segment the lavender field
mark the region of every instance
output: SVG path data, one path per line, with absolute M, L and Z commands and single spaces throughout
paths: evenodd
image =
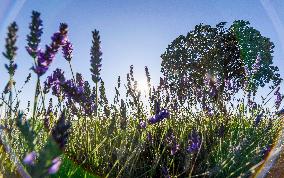
M 283 116 L 282 67 L 276 59 L 280 54 L 279 49 L 281 45 L 277 40 L 275 44 L 267 31 L 263 33 L 255 18 L 250 19 L 222 21 L 223 17 L 209 23 L 202 21 L 189 26 L 185 32 L 173 27 L 175 34 L 166 40 L 167 45 L 162 47 L 158 67 L 154 67 L 149 59 L 147 65 L 134 59 L 129 60 L 134 65 L 128 65 L 127 60 L 107 61 L 111 57 L 116 58 L 122 49 L 132 56 L 133 45 L 143 46 L 143 41 L 136 40 L 136 44 L 128 44 L 129 38 L 119 42 L 114 53 L 102 50 L 106 38 L 106 49 L 109 41 L 107 27 L 105 32 L 90 22 L 85 26 L 76 26 L 76 17 L 56 24 L 56 29 L 50 34 L 45 32 L 55 28 L 48 15 L 36 10 L 31 10 L 25 25 L 19 25 L 16 18 L 5 27 L 5 36 L 0 36 L 3 40 L 1 60 L 3 64 L 1 69 L 2 73 L 0 107 L 0 177 L 52 177 L 56 178 L 75 177 L 163 177 L 167 178 L 180 177 L 263 177 L 263 167 L 272 153 L 282 129 Z M 124 65 L 128 70 L 122 75 L 115 75 Z M 90 46 L 77 42 L 87 36 Z M 86 30 L 88 25 L 93 26 L 84 36 L 80 33 Z M 119 36 L 118 29 L 111 29 L 112 33 Z M 267 1 L 261 1 L 263 6 L 269 8 Z M 142 17 L 147 16 L 147 11 L 143 11 Z M 49 22 L 45 26 L 45 18 Z M 163 37 L 156 34 L 157 39 Z M 149 42 L 146 46 L 152 47 Z

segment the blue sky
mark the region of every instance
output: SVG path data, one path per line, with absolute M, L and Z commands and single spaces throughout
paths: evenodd
M 136 0 L 116 0 L 110 1 L 106 0 L 102 1 L 90 0 L 81 1 L 77 0 L 66 0 L 62 1 L 54 0 L 20 0 L 16 1 L 10 0 L 0 0 L 2 4 L 0 8 L 0 50 L 4 52 L 4 41 L 7 25 L 14 20 L 19 24 L 19 39 L 17 43 L 19 47 L 18 55 L 16 61 L 19 67 L 15 75 L 18 87 L 22 84 L 32 65 L 32 60 L 24 49 L 26 36 L 29 32 L 28 26 L 32 9 L 38 11 L 42 14 L 44 29 L 41 46 L 50 43 L 50 37 L 58 28 L 60 22 L 66 22 L 69 26 L 69 39 L 73 42 L 74 48 L 74 55 L 72 63 L 75 71 L 82 73 L 86 80 L 90 80 L 91 76 L 89 70 L 90 63 L 91 31 L 95 29 L 100 30 L 102 45 L 103 57 L 102 66 L 102 77 L 105 82 L 108 95 L 112 97 L 117 78 L 120 75 L 124 81 L 130 65 L 134 64 L 134 73 L 137 80 L 145 80 L 144 66 L 148 66 L 155 84 L 161 75 L 160 70 L 161 61 L 160 56 L 165 50 L 168 45 L 173 40 L 180 35 L 184 34 L 193 29 L 196 24 L 203 23 L 213 25 L 224 20 L 230 24 L 235 20 L 241 19 L 250 21 L 252 26 L 260 31 L 262 35 L 270 38 L 275 45 L 274 60 L 274 64 L 279 66 L 282 77 L 284 76 L 283 62 L 284 52 L 284 33 L 283 29 L 284 17 L 284 1 L 280 0 L 233 0 L 235 1 L 221 0 L 217 1 L 213 0 L 158 0 L 154 1 Z M 52 64 L 50 70 L 43 78 L 47 76 L 56 68 L 63 68 L 68 76 L 69 73 L 68 63 L 64 60 L 60 53 Z M 3 88 L 8 77 L 3 64 L 7 62 L 1 55 L 0 60 L 0 77 L 1 75 L 0 86 Z M 32 100 L 34 84 L 36 83 L 32 82 L 24 89 L 22 97 L 25 97 L 25 101 Z

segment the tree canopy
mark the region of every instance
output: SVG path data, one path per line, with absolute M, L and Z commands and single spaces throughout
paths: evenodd
M 165 52 L 161 55 L 162 61 L 161 70 L 170 85 L 171 90 L 175 92 L 179 95 L 191 100 L 201 100 L 206 98 L 226 100 L 229 100 L 231 96 L 241 89 L 255 93 L 259 86 L 263 87 L 267 83 L 272 82 L 274 86 L 279 84 L 281 80 L 280 75 L 276 72 L 279 70 L 277 66 L 273 66 L 273 51 L 274 45 L 269 38 L 262 36 L 260 32 L 251 26 L 249 22 L 241 20 L 239 21 L 234 21 L 232 25 L 227 29 L 225 21 L 213 26 L 202 24 L 196 25 L 194 29 L 185 35 L 181 35 L 174 40 L 167 48 Z

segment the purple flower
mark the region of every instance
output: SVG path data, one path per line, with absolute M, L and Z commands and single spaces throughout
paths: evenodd
M 54 164 L 58 162 L 59 160 L 60 162 L 60 158 L 58 157 L 57 157 L 53 159 L 52 162 Z
M 53 164 L 52 165 L 48 170 L 48 174 L 56 174 L 54 173 L 58 172 L 59 169 L 61 164 L 61 161 L 58 157 L 56 158 L 52 161 Z
M 150 124 L 154 124 L 163 120 L 164 119 L 169 117 L 170 116 L 170 112 L 169 114 L 168 110 L 164 109 L 157 114 L 151 117 L 148 121 Z
M 72 44 L 68 39 L 66 42 L 62 47 L 63 54 L 64 58 L 68 61 L 71 61 L 72 57 L 73 48 Z
M 39 50 L 37 52 L 37 65 L 33 67 L 32 68 L 36 74 L 37 73 L 40 76 L 42 76 L 48 69 L 51 63 L 54 59 L 56 54 L 61 46 L 63 46 L 67 41 L 67 25 L 65 24 L 60 24 L 60 31 L 53 34 L 52 38 L 51 36 L 52 41 L 50 45 L 46 45 L 45 51 Z
M 141 126 L 139 127 L 145 129 L 146 127 L 146 122 L 142 120 L 141 120 L 139 124 Z
M 197 132 L 194 130 L 189 136 L 188 144 L 189 142 L 189 144 L 186 150 L 190 153 L 198 151 L 201 145 L 201 139 Z
M 62 70 L 57 68 L 53 73 L 52 75 L 47 77 L 47 79 L 44 83 L 44 90 L 46 94 L 48 92 L 51 87 L 52 89 L 52 94 L 58 97 L 59 97 L 61 89 L 61 86 L 60 85 L 65 82 L 64 72 L 62 72 Z
M 35 151 L 32 151 L 32 152 L 26 155 L 23 161 L 25 164 L 29 165 L 33 165 L 36 158 L 36 154 L 37 155 Z

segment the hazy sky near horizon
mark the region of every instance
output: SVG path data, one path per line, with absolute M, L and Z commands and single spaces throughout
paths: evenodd
M 18 40 L 17 44 L 19 48 L 16 60 L 18 67 L 15 75 L 18 87 L 23 83 L 33 62 L 25 50 L 26 42 L 26 36 L 29 32 L 28 26 L 32 18 L 30 18 L 32 10 L 40 11 L 43 22 L 44 31 L 41 46 L 43 48 L 45 44 L 49 44 L 51 35 L 58 30 L 58 26 L 62 22 L 69 24 L 69 38 L 73 44 L 74 48 L 74 55 L 72 63 L 75 71 L 82 73 L 86 80 L 91 80 L 91 75 L 89 70 L 90 64 L 91 30 L 99 29 L 101 36 L 103 57 L 102 66 L 102 77 L 105 82 L 107 93 L 112 99 L 113 92 L 116 85 L 117 77 L 120 75 L 125 83 L 127 73 L 130 65 L 134 64 L 134 73 L 137 80 L 145 80 L 144 66 L 148 66 L 155 84 L 161 75 L 160 70 L 161 61 L 160 56 L 171 42 L 180 35 L 185 34 L 194 28 L 194 26 L 200 23 L 215 25 L 220 22 L 224 21 L 231 25 L 234 20 L 248 20 L 254 28 L 258 29 L 262 35 L 268 37 L 275 44 L 274 57 L 274 64 L 279 66 L 281 76 L 284 77 L 284 58 L 284 33 L 283 29 L 284 17 L 284 1 L 280 0 L 237 0 L 233 1 L 221 0 L 217 1 L 211 0 L 158 0 L 154 1 L 136 0 L 106 0 L 102 1 L 88 0 L 83 1 L 75 0 L 66 0 L 62 1 L 52 0 L 0 0 L 0 51 L 4 51 L 4 41 L 8 24 L 14 20 L 18 23 L 19 27 Z M 66 71 L 66 75 L 70 74 L 68 63 L 64 60 L 60 53 L 56 58 L 52 64 L 49 72 L 42 77 L 42 80 L 52 72 L 55 68 L 61 68 Z M 1 89 L 5 86 L 8 76 L 3 65 L 8 62 L 2 55 L 0 58 L 0 74 L 1 78 L 0 83 Z M 23 91 L 22 97 L 24 96 L 26 100 L 32 100 L 34 92 L 35 82 L 31 82 Z M 36 80 L 34 74 L 32 79 Z

